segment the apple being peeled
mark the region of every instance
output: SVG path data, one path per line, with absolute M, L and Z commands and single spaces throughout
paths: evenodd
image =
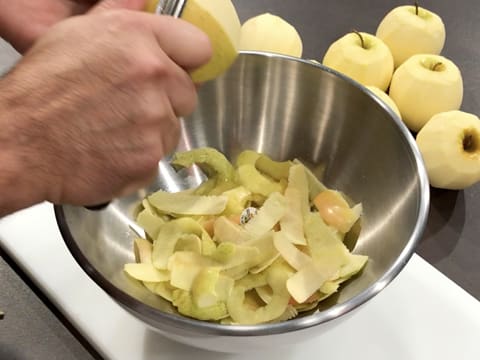
M 209 61 L 205 64 L 194 70 L 190 73 L 193 82 L 199 84 L 213 79 L 221 75 L 231 66 L 238 56 L 238 47 L 240 39 L 240 35 L 241 23 L 234 5 L 231 0 L 191 0 L 185 2 L 181 15 L 182 19 L 197 27 L 201 30 L 208 36 L 212 50 L 212 55 Z M 149 12 L 156 13 L 162 9 L 167 5 L 165 0 L 144 0 L 144 9 Z M 171 0 L 167 3 L 174 3 Z
M 394 69 L 394 64 L 392 54 L 386 45 L 378 38 L 370 34 L 357 32 L 353 32 L 346 35 L 336 41 L 330 46 L 325 55 L 323 60 L 323 64 L 348 76 L 366 86 L 374 86 L 379 88 L 384 91 L 388 88 Z
M 430 183 L 433 187 L 456 190 L 464 189 L 480 181 L 480 121 L 478 117 L 472 114 L 459 111 L 451 111 L 434 115 L 417 135 L 416 141 L 425 163 Z
M 251 18 L 244 23 L 241 28 L 240 43 L 240 50 L 250 50 L 271 52 L 298 57 L 302 57 L 303 45 L 302 40 L 296 29 L 285 20 L 278 16 L 266 13 Z
M 419 54 L 411 57 L 396 70 L 393 76 L 390 87 L 389 94 L 398 107 L 402 116 L 403 120 L 412 131 L 418 132 L 431 117 L 438 113 L 453 110 L 458 110 L 461 105 L 463 97 L 463 80 L 459 69 L 453 62 L 444 57 L 438 55 L 424 54 Z
M 420 7 L 416 4 L 415 6 L 401 6 L 396 8 L 389 12 L 381 22 L 376 32 L 376 36 L 383 40 L 390 49 L 394 58 L 395 67 L 399 66 L 411 56 L 417 54 L 428 53 L 437 55 L 441 53 L 445 42 L 445 27 L 440 17 L 432 12 Z

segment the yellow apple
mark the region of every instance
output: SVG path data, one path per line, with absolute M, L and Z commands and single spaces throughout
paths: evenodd
M 384 18 L 377 29 L 376 36 L 383 40 L 390 49 L 394 58 L 395 67 L 397 67 L 413 55 L 426 53 L 439 55 L 443 48 L 445 40 L 445 27 L 443 22 L 439 16 L 432 12 L 420 7 L 412 6 L 400 6 L 390 11 Z
M 240 39 L 240 50 L 264 51 L 271 52 L 298 57 L 302 57 L 303 45 L 302 40 L 299 34 L 295 28 L 285 20 L 278 16 L 269 13 L 265 13 L 249 19 L 242 25 Z
M 389 86 L 394 68 L 394 64 L 392 55 L 389 49 L 379 38 L 367 33 L 352 32 L 335 41 L 329 48 L 326 53 L 323 60 L 323 64 L 348 76 L 366 86 L 375 86 L 385 91 Z
M 437 114 L 432 117 L 417 135 L 416 141 L 425 163 L 430 183 L 433 187 L 456 190 L 463 189 L 480 181 L 480 121 L 477 116 L 460 111 L 450 111 Z
M 411 57 L 396 70 L 393 76 L 390 87 L 389 94 L 398 107 L 402 116 L 403 120 L 412 131 L 418 132 L 429 119 L 434 115 L 441 112 L 460 109 L 463 97 L 463 83 L 461 73 L 457 66 L 451 61 L 444 57 L 438 55 L 424 54 L 419 54 Z
M 390 96 L 380 89 L 374 86 L 367 86 L 367 89 L 374 93 L 381 100 L 388 106 L 401 118 L 401 114 L 397 106 L 393 100 Z
M 192 80 L 196 83 L 202 83 L 215 78 L 225 72 L 237 58 L 240 39 L 240 34 L 241 24 L 234 6 L 231 0 L 187 0 L 180 17 L 184 20 L 198 27 L 209 37 L 213 51 L 212 56 L 208 63 L 191 72 Z M 151 12 L 156 12 L 159 0 L 149 0 L 145 6 L 145 10 Z

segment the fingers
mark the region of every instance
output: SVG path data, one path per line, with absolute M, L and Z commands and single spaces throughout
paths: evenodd
M 197 90 L 190 77 L 184 70 L 189 70 L 194 69 L 206 63 L 211 57 L 212 51 L 209 39 L 204 33 L 194 26 L 182 20 L 172 18 L 167 16 L 162 16 L 160 20 L 158 15 L 142 14 L 144 19 L 143 24 L 149 27 L 153 33 L 162 51 L 168 56 L 172 63 L 170 67 L 175 76 L 170 77 L 168 96 L 174 110 L 176 116 L 187 116 L 193 112 L 197 104 Z
M 144 8 L 146 0 L 105 0 L 97 2 L 99 3 L 93 7 L 90 11 L 90 13 L 96 13 L 108 10 L 119 9 L 137 10 L 141 10 Z
M 140 28 L 149 30 L 158 44 L 159 50 L 158 56 L 161 62 L 168 63 L 168 71 L 170 75 L 167 80 L 168 95 L 176 116 L 187 116 L 195 109 L 197 102 L 196 88 L 187 72 L 204 64 L 211 58 L 212 50 L 208 36 L 194 26 L 185 21 L 168 16 L 163 16 L 139 12 L 124 12 L 123 17 L 128 16 L 128 23 Z M 109 9 L 125 8 L 126 6 L 143 8 L 145 0 L 104 0 L 93 9 L 92 13 L 100 13 Z M 168 58 L 164 58 L 161 54 L 166 54 Z M 163 77 L 163 71 L 160 76 Z
M 180 68 L 177 67 L 171 70 L 176 74 L 169 79 L 167 95 L 176 116 L 179 117 L 190 115 L 195 110 L 198 99 L 196 89 L 189 75 Z
M 187 70 L 195 69 L 208 62 L 212 55 L 212 50 L 210 41 L 207 35 L 195 26 L 185 21 L 168 16 L 164 16 L 143 12 L 135 15 L 141 24 L 148 27 L 152 31 L 160 46 L 169 56 L 173 61 L 183 68 Z M 91 9 L 90 13 L 100 13 L 109 10 L 119 9 L 136 10 L 143 10 L 145 5 L 146 0 L 103 0 Z
M 180 19 L 176 19 L 172 17 L 142 13 L 137 15 L 142 17 L 141 21 L 144 25 L 149 27 L 153 33 L 159 45 L 168 56 L 183 69 L 190 70 L 197 68 L 209 61 L 212 55 L 212 50 L 210 40 L 206 34 L 193 25 Z

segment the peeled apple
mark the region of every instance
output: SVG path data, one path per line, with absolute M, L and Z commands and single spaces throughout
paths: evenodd
M 401 114 L 397 106 L 391 97 L 386 93 L 377 87 L 373 86 L 367 86 L 367 88 L 383 101 L 386 105 L 390 107 L 391 110 L 395 113 L 401 118 Z
M 234 6 L 231 0 L 187 0 L 181 15 L 182 19 L 196 26 L 206 33 L 210 40 L 213 51 L 212 57 L 209 62 L 191 73 L 192 80 L 196 83 L 201 83 L 216 78 L 229 68 L 236 58 L 238 54 L 238 48 L 240 40 L 240 32 L 241 24 Z M 146 3 L 145 9 L 150 12 L 155 12 L 159 0 L 151 0 Z
M 375 86 L 385 91 L 388 87 L 394 70 L 394 63 L 392 54 L 386 44 L 380 39 L 370 34 L 362 32 L 352 32 L 340 38 L 330 45 L 323 59 L 323 64 L 348 76 L 365 86 Z
M 398 7 L 389 12 L 381 22 L 376 32 L 376 36 L 383 40 L 390 49 L 394 58 L 395 68 L 400 65 L 412 55 L 424 53 L 435 54 L 440 54 L 445 42 L 445 27 L 440 17 L 434 13 L 421 7 L 406 5 Z
M 302 57 L 303 45 L 302 40 L 296 28 L 280 17 L 269 13 L 265 13 L 251 18 L 244 23 L 241 28 L 240 45 L 240 50 L 261 51 L 271 52 L 298 57 Z
M 456 190 L 464 189 L 480 181 L 480 121 L 477 116 L 460 111 L 451 111 L 434 115 L 417 135 L 416 141 L 425 163 L 430 183 L 433 187 Z
M 460 108 L 463 97 L 463 82 L 460 70 L 452 61 L 442 56 L 429 54 L 418 54 L 411 57 L 406 61 L 394 72 L 390 87 L 389 94 L 398 107 L 402 115 L 402 119 L 412 131 L 418 132 L 431 117 L 441 112 L 456 110 Z

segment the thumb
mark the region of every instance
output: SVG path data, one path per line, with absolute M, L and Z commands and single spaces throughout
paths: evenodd
M 139 10 L 143 10 L 145 7 L 146 0 L 102 0 L 97 3 L 90 11 L 90 13 L 96 13 L 108 10 L 116 9 Z

